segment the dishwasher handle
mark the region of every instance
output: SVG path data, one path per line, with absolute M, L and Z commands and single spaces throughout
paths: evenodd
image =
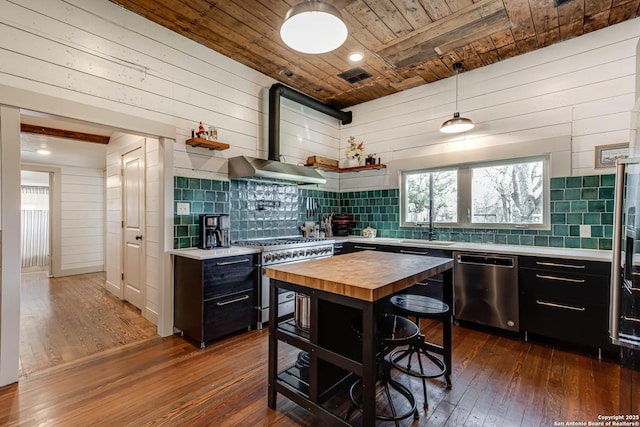
M 498 267 L 510 268 L 514 268 L 515 264 L 515 257 L 505 257 L 489 255 L 463 254 L 457 254 L 457 262 L 460 264 L 468 264 L 489 266 Z

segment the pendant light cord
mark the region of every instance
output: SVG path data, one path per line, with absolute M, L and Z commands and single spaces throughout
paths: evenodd
M 456 69 L 455 89 L 455 112 L 458 112 L 458 83 L 459 69 Z

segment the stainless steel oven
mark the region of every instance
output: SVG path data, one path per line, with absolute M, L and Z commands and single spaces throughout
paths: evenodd
M 268 321 L 269 309 L 272 305 L 269 299 L 269 279 L 264 272 L 264 267 L 297 262 L 302 262 L 314 259 L 329 257 L 333 255 L 334 239 L 318 238 L 308 238 L 297 236 L 266 239 L 246 240 L 234 242 L 235 245 L 259 247 L 262 249 L 261 258 L 261 266 L 262 270 L 261 281 L 258 291 L 258 317 L 257 328 L 261 329 L 264 323 Z M 282 290 L 278 294 L 278 313 L 280 317 L 289 315 L 294 312 L 296 296 L 295 292 Z

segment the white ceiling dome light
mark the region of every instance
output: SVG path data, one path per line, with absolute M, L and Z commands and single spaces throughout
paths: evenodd
M 286 14 L 280 33 L 283 42 L 294 50 L 304 53 L 313 54 L 319 54 L 329 52 L 341 46 L 347 38 L 348 31 L 339 11 L 333 6 L 322 1 L 308 0 L 292 7 Z
M 462 67 L 462 62 L 457 62 L 452 65 L 456 72 L 455 81 L 455 111 L 452 118 L 444 122 L 441 126 L 440 131 L 444 133 L 457 133 L 464 132 L 470 130 L 474 127 L 474 124 L 470 118 L 461 117 L 458 111 L 458 76 L 459 72 Z

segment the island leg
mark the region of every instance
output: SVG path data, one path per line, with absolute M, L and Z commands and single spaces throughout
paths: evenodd
M 363 426 L 375 426 L 376 422 L 376 376 L 377 378 L 375 333 L 377 325 L 373 302 L 364 305 L 362 316 L 363 320 L 362 351 L 362 383 L 363 387 L 362 394 L 363 416 Z
M 276 396 L 277 394 L 275 386 L 277 373 L 277 361 L 278 355 L 276 334 L 277 326 L 277 317 L 278 313 L 277 304 L 278 298 L 277 293 L 276 280 L 270 280 L 269 295 L 269 302 L 276 302 L 275 304 L 271 303 L 269 311 L 269 339 L 268 362 L 268 407 L 272 409 L 276 409 Z

